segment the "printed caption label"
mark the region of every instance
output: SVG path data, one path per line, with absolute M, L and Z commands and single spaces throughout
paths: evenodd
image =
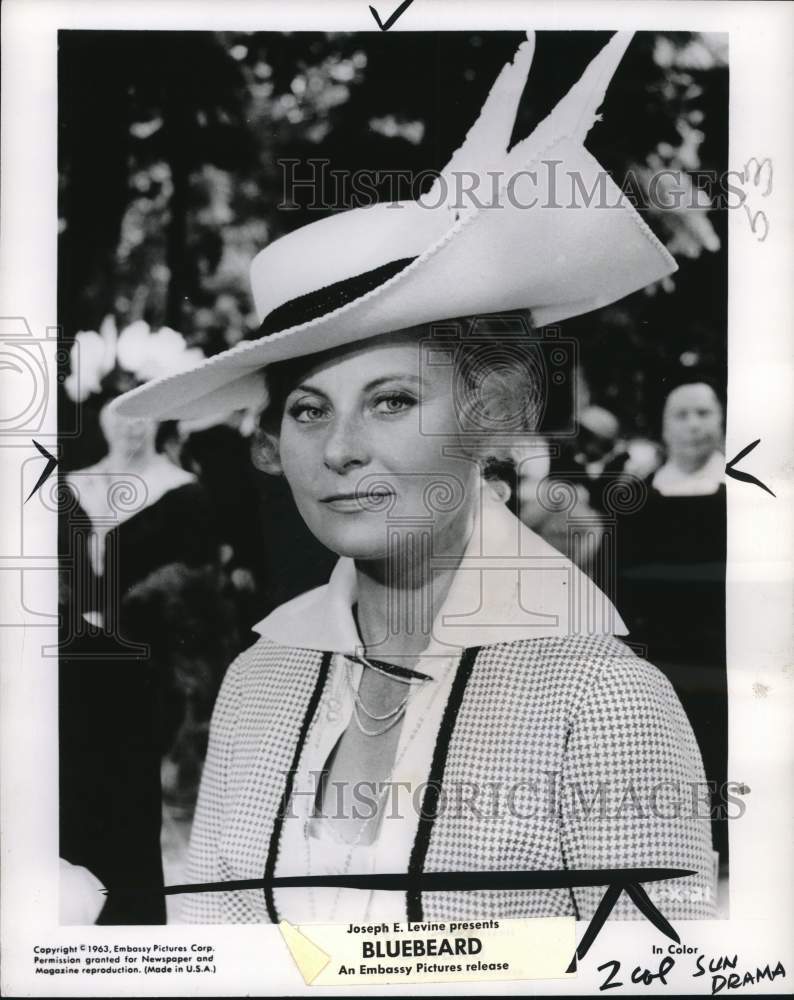
M 168 944 L 156 943 L 140 945 L 87 944 L 33 945 L 33 964 L 35 974 L 43 976 L 66 976 L 83 975 L 105 978 L 115 976 L 141 976 L 150 975 L 169 977 L 175 974 L 216 974 L 214 946 L 205 944 Z
M 384 922 L 365 925 L 349 924 L 316 924 L 296 926 L 282 920 L 280 927 L 285 942 L 307 985 L 322 986 L 437 982 L 547 979 L 564 977 L 575 948 L 575 920 L 571 917 L 537 919 L 407 923 L 403 922 Z

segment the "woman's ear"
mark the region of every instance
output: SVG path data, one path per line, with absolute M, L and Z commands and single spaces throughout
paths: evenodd
M 278 436 L 273 432 L 258 428 L 252 436 L 251 453 L 252 462 L 256 468 L 270 475 L 279 476 L 283 475 L 283 469 L 280 458 Z
M 517 475 L 515 463 L 507 447 L 498 445 L 482 451 L 479 457 L 479 463 L 482 477 L 487 484 L 492 495 L 504 503 L 508 502 L 516 489 L 517 485 Z
M 496 479 L 486 481 L 488 489 L 495 499 L 505 504 L 511 499 L 512 491 L 509 484 L 503 480 Z

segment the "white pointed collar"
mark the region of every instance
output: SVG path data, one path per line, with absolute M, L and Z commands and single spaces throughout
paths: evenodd
M 463 648 L 547 637 L 626 635 L 628 630 L 610 599 L 572 562 L 528 528 L 499 501 L 489 497 L 484 500 L 471 537 L 444 602 L 433 624 L 431 644 L 435 653 L 459 654 Z M 357 593 L 356 571 L 353 559 L 340 558 L 327 584 L 285 603 L 252 628 L 278 645 L 356 655 L 364 651 L 352 613 Z
M 697 496 L 715 494 L 725 479 L 725 455 L 719 451 L 714 451 L 701 468 L 694 473 L 686 473 L 677 466 L 668 461 L 657 470 L 652 481 L 653 487 L 664 496 Z

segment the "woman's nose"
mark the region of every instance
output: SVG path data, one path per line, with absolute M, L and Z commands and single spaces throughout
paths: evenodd
M 343 473 L 351 469 L 362 467 L 370 461 L 370 450 L 365 429 L 357 416 L 351 416 L 347 418 L 336 418 L 329 429 L 324 448 L 324 462 L 328 468 L 338 473 Z

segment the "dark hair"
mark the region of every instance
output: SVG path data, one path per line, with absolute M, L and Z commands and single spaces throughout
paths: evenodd
M 144 384 L 142 380 L 126 370 L 116 366 L 102 377 L 99 386 L 99 391 L 90 393 L 79 405 L 84 409 L 93 411 L 97 414 L 103 409 L 105 405 L 124 393 Z
M 543 396 L 542 371 L 531 352 L 522 349 L 522 339 L 531 331 L 528 310 L 514 313 L 461 318 L 416 328 L 418 337 L 432 338 L 439 350 L 454 349 L 455 395 L 463 440 L 469 439 L 486 478 L 510 481 L 511 476 L 505 473 L 512 461 L 504 441 L 504 433 L 525 434 L 536 431 Z M 278 447 L 280 426 L 287 397 L 294 386 L 308 369 L 315 366 L 322 355 L 314 354 L 273 364 L 263 370 L 268 400 L 260 414 L 252 451 L 253 459 L 258 468 L 272 474 L 280 474 Z

